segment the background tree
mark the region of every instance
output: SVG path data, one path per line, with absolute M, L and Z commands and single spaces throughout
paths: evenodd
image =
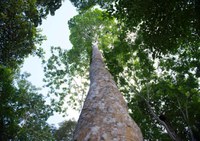
M 44 98 L 31 83 L 26 80 L 27 74 L 20 74 L 19 69 L 24 60 L 28 55 L 32 55 L 36 54 L 42 57 L 43 50 L 36 48 L 36 44 L 40 44 L 44 37 L 42 36 L 37 28 L 42 22 L 42 19 L 46 17 L 49 13 L 53 15 L 57 9 L 61 6 L 62 1 L 60 0 L 51 1 L 39 0 L 31 0 L 27 1 L 21 0 L 1 0 L 0 3 L 0 104 L 0 140 L 52 140 L 51 130 L 50 126 L 45 122 L 51 114 L 52 116 L 52 110 L 49 105 L 46 105 Z
M 59 128 L 57 129 L 56 130 L 54 134 L 54 136 L 56 140 L 57 141 L 72 141 L 73 137 L 73 134 L 75 129 L 76 123 L 77 125 L 76 121 L 70 120 L 69 121 L 65 121 L 59 124 Z

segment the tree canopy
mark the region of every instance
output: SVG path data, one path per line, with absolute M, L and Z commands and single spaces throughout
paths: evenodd
M 21 75 L 17 74 L 14 74 L 11 70 L 0 67 L 0 72 L 1 87 L 0 96 L 0 104 L 1 102 L 0 111 L 0 123 L 1 127 L 0 132 L 0 139 L 3 140 L 51 140 L 53 137 L 51 133 L 51 128 L 46 122 L 50 115 L 51 116 L 53 112 L 50 106 L 45 104 L 45 101 L 43 96 L 37 92 L 38 90 L 29 82 L 25 79 L 30 75 L 26 73 Z
M 24 58 L 28 56 L 29 54 L 33 54 L 36 50 L 36 46 L 34 45 L 41 43 L 41 41 L 45 38 L 38 33 L 39 30 L 35 28 L 42 23 L 42 19 L 46 17 L 49 13 L 53 15 L 54 15 L 55 11 L 61 6 L 62 2 L 62 0 L 47 1 L 45 0 L 32 0 L 28 1 L 18 0 L 19 1 L 11 0 L 6 0 L 8 1 L 1 0 L 0 3 L 0 65 L 13 67 L 17 64 L 21 64 L 23 62 Z

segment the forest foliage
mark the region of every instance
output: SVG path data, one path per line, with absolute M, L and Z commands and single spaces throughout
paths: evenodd
M 35 44 L 39 44 L 46 38 L 41 35 L 37 28 L 48 14 L 53 14 L 62 4 L 62 0 L 45 1 L 47 0 L 32 0 L 28 1 L 18 0 L 0 0 L 0 104 L 0 126 L 0 140 L 16 139 L 17 140 L 31 139 L 36 140 L 51 140 L 53 133 L 52 127 L 46 124 L 47 118 L 52 114 L 53 110 L 63 112 L 62 105 L 66 103 L 80 109 L 87 91 L 89 72 L 88 70 L 91 58 L 91 46 L 94 41 L 98 41 L 99 47 L 103 55 L 106 66 L 113 76 L 120 90 L 123 94 L 128 104 L 130 114 L 142 130 L 145 139 L 157 140 L 189 140 L 194 141 L 200 139 L 200 77 L 200 0 L 176 0 L 156 1 L 148 0 L 144 1 L 140 0 L 70 0 L 77 8 L 80 13 L 69 21 L 70 34 L 70 40 L 73 46 L 71 50 L 63 50 L 58 47 L 52 48 L 52 55 L 46 62 L 44 68 L 46 86 L 50 88 L 49 95 L 53 95 L 59 97 L 56 99 L 52 99 L 52 106 L 46 105 L 42 95 L 38 93 L 36 88 L 26 80 L 28 74 L 20 74 L 19 69 L 25 58 L 31 54 L 36 54 L 42 57 L 42 49 L 37 49 Z M 101 7 L 101 10 L 93 8 L 98 5 Z

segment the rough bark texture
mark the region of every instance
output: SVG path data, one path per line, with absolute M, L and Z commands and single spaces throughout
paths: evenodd
M 74 135 L 74 141 L 142 141 L 143 139 L 141 132 L 139 128 L 129 115 L 126 103 L 122 95 L 119 91 L 110 73 L 105 69 L 105 65 L 102 60 L 101 54 L 97 47 L 93 45 L 93 51 L 92 62 L 90 68 L 90 88 L 83 107 Z

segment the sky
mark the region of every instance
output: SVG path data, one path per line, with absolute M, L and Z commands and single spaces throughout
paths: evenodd
M 70 30 L 69 32 L 68 25 L 68 20 L 77 14 L 76 8 L 73 6 L 69 0 L 65 0 L 62 5 L 56 12 L 54 16 L 49 15 L 43 22 L 41 26 L 39 28 L 43 29 L 42 30 L 42 34 L 46 36 L 47 40 L 43 42 L 44 43 L 40 46 L 45 50 L 46 54 L 47 59 L 50 55 L 50 47 L 53 46 L 59 46 L 64 49 L 70 49 L 72 46 L 69 40 Z M 42 89 L 41 93 L 47 93 L 47 90 L 43 89 L 42 86 L 44 85 L 43 81 L 44 75 L 42 66 L 41 61 L 39 58 L 33 56 L 29 56 L 25 61 L 23 66 L 21 70 L 23 72 L 27 72 L 31 74 L 31 75 L 28 79 L 31 83 L 37 87 L 38 87 L 42 88 Z M 70 116 L 64 117 L 60 116 L 62 115 L 56 114 L 48 120 L 49 125 L 50 124 L 55 124 L 53 125 L 58 126 L 58 122 L 59 123 L 65 120 L 71 119 L 73 118 L 77 120 L 79 115 L 78 112 L 72 111 L 74 110 L 68 109 L 68 115 Z

